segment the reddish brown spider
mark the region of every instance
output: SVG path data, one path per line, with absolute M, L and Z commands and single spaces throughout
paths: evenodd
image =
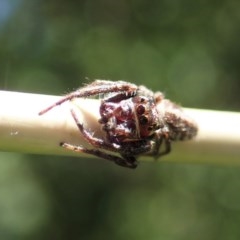
M 60 143 L 61 146 L 73 151 L 87 153 L 105 159 L 112 161 L 119 165 L 124 167 L 137 168 L 137 162 L 136 158 L 138 155 L 145 154 L 151 155 L 157 158 L 170 152 L 171 148 L 171 141 L 190 139 L 196 135 L 197 131 L 197 126 L 194 121 L 187 117 L 179 106 L 164 98 L 163 94 L 159 92 L 154 93 L 145 87 L 122 81 L 117 81 L 97 80 L 92 83 L 69 94 L 57 102 L 40 112 L 39 115 L 43 114 L 55 107 L 67 101 L 77 98 L 94 96 L 100 94 L 104 96 L 101 101 L 100 110 L 100 117 L 99 122 L 102 126 L 106 134 L 105 139 L 93 137 L 91 132 L 85 129 L 77 117 L 75 111 L 71 108 L 71 114 L 83 136 L 94 148 L 90 149 L 63 142 Z M 165 148 L 161 151 L 159 150 L 164 142 Z M 120 154 L 120 156 L 110 153 L 115 152 Z M 101 150 L 107 150 L 109 153 Z

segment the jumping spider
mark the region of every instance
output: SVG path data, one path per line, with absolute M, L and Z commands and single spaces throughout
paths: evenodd
M 83 136 L 94 148 L 90 149 L 63 142 L 60 143 L 60 146 L 73 151 L 87 153 L 105 159 L 112 161 L 121 166 L 131 168 L 137 168 L 137 163 L 136 156 L 143 154 L 147 154 L 157 158 L 170 152 L 171 148 L 171 141 L 190 139 L 196 135 L 197 131 L 197 126 L 194 121 L 187 117 L 179 106 L 164 98 L 163 94 L 159 92 L 154 93 L 145 87 L 122 81 L 95 80 L 94 82 L 67 95 L 55 103 L 39 113 L 40 116 L 55 107 L 67 101 L 77 98 L 99 95 L 103 96 L 100 107 L 100 116 L 99 123 L 102 124 L 102 128 L 105 132 L 105 139 L 93 137 L 91 132 L 85 129 L 83 125 L 79 120 L 74 110 L 71 109 L 72 116 L 79 130 Z M 119 153 L 119 156 L 101 150 Z M 161 151 L 159 150 L 164 142 L 165 148 Z

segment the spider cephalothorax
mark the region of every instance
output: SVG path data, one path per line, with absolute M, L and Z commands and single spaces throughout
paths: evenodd
M 137 91 L 133 92 L 130 97 L 128 95 L 120 93 L 116 93 L 115 95 L 110 97 L 103 100 L 100 107 L 100 112 L 101 118 L 99 121 L 103 126 L 103 128 L 106 132 L 108 140 L 110 140 L 118 144 L 122 142 L 131 142 L 150 137 L 155 134 L 155 132 L 163 128 L 164 124 L 163 119 L 158 112 L 156 106 L 156 101 L 154 95 L 144 95 L 144 92 L 140 91 L 142 87 L 139 87 Z
M 85 129 L 77 117 L 75 111 L 71 108 L 71 113 L 79 129 L 85 138 L 93 147 L 92 149 L 85 148 L 81 146 L 75 146 L 71 144 L 63 142 L 59 144 L 66 148 L 74 151 L 88 153 L 114 162 L 119 165 L 126 167 L 133 168 L 137 166 L 136 156 L 143 154 L 148 154 L 156 157 L 169 153 L 172 140 L 181 140 L 190 139 L 196 135 L 197 131 L 197 127 L 195 123 L 183 113 L 179 106 L 164 98 L 163 94 L 159 92 L 154 93 L 145 87 L 122 81 L 115 81 L 97 80 L 92 83 L 71 93 L 38 114 L 42 115 L 54 107 L 61 104 L 66 101 L 76 98 L 93 96 L 98 95 L 103 95 L 99 111 L 101 118 L 98 120 L 106 134 L 105 139 L 93 137 L 91 133 Z M 165 148 L 160 152 L 160 149 L 164 141 Z M 120 156 L 110 153 L 112 152 L 119 153 Z M 109 153 L 105 152 L 106 149 Z

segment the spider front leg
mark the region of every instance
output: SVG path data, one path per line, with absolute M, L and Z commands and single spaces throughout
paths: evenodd
M 63 142 L 59 145 L 67 149 L 72 151 L 85 153 L 88 154 L 104 159 L 111 161 L 123 167 L 127 167 L 133 169 L 135 169 L 137 166 L 137 162 L 135 158 L 134 157 L 128 158 L 122 158 L 114 155 L 108 154 L 104 152 L 97 149 L 89 149 L 79 146 L 77 146 Z
M 115 81 L 99 80 L 95 80 L 94 82 L 69 94 L 67 95 L 63 98 L 51 105 L 45 109 L 39 112 L 39 116 L 44 114 L 53 108 L 60 105 L 65 102 L 77 98 L 93 96 L 99 94 L 103 94 L 115 92 L 125 92 L 126 96 L 137 90 L 139 88 L 134 84 L 122 81 L 118 81 L 114 82 Z
M 74 110 L 72 108 L 70 111 L 73 118 L 79 130 L 82 134 L 85 139 L 86 139 L 88 143 L 95 147 L 101 148 L 106 150 L 118 152 L 120 148 L 120 145 L 114 144 L 109 143 L 100 138 L 93 137 L 91 133 L 84 128 L 82 123 L 80 123 L 78 118 Z
M 122 157 L 120 157 L 110 154 L 108 154 L 104 152 L 97 149 L 88 149 L 80 146 L 76 146 L 66 143 L 60 143 L 60 145 L 68 149 L 73 151 L 86 153 L 89 154 L 108 160 L 115 162 L 118 165 L 125 167 L 132 168 L 136 168 L 137 166 L 137 162 L 134 156 L 122 155 Z M 112 144 L 107 142 L 102 139 L 93 137 L 83 126 L 83 124 L 79 122 L 79 119 L 78 119 L 76 114 L 73 109 L 71 109 L 71 113 L 74 120 L 78 128 L 84 137 L 92 146 L 104 149 L 109 151 L 113 151 L 117 152 L 121 151 L 121 146 L 116 144 Z

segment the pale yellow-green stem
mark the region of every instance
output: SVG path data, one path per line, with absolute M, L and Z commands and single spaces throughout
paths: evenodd
M 101 131 L 101 126 L 98 122 L 99 116 L 99 100 L 85 99 L 78 99 L 73 102 L 67 102 L 54 108 L 40 117 L 37 113 L 57 101 L 62 97 L 36 94 L 0 91 L 0 151 L 43 154 L 62 155 L 67 155 L 83 157 L 88 157 L 88 155 L 76 153 L 64 149 L 59 146 L 59 142 L 66 142 L 78 145 L 87 146 L 91 148 L 86 142 L 77 128 L 69 110 L 71 107 L 78 108 L 78 116 L 81 122 L 83 122 L 85 127 L 93 132 L 95 136 L 103 137 L 104 132 Z M 199 132 L 197 136 L 194 140 L 181 142 L 174 142 L 172 145 L 172 151 L 169 155 L 162 157 L 161 161 L 169 161 L 183 163 L 207 163 L 240 164 L 240 114 L 238 113 L 219 111 L 189 109 L 185 108 L 184 111 L 194 119 L 199 124 Z M 149 160 L 152 158 L 143 156 L 139 160 Z

